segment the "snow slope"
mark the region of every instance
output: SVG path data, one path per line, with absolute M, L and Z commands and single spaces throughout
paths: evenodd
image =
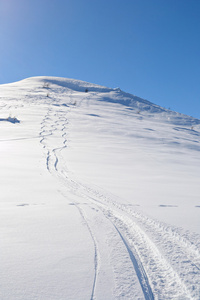
M 98 299 L 102 300 L 123 299 L 200 299 L 200 181 L 200 120 L 168 110 L 142 99 L 124 92 L 118 88 L 112 89 L 76 80 L 51 77 L 34 77 L 10 84 L 0 85 L 0 179 L 1 185 L 0 218 L 0 265 L 1 269 L 0 282 L 0 300 L 25 300 Z

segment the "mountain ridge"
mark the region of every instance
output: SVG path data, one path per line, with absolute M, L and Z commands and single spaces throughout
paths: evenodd
M 101 101 L 117 103 L 126 106 L 131 109 L 134 108 L 139 115 L 142 112 L 146 112 L 152 114 L 162 113 L 164 120 L 174 123 L 175 125 L 179 125 L 192 126 L 200 124 L 200 119 L 181 113 L 163 107 L 152 102 L 135 95 L 126 92 L 120 89 L 119 87 L 115 88 L 111 88 L 96 84 L 80 80 L 68 78 L 61 77 L 47 76 L 35 76 L 33 77 L 29 77 L 16 82 L 5 84 L 0 85 L 1 86 L 12 86 L 10 87 L 21 86 L 27 87 L 29 86 L 37 88 L 41 87 L 50 89 L 49 91 L 57 86 L 67 89 L 61 92 L 65 92 L 70 91 L 77 92 L 102 93 L 104 96 L 103 98 L 101 94 Z M 181 123 L 181 118 L 185 120 Z

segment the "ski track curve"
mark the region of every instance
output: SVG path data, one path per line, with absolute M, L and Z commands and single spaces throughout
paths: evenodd
M 62 113 L 60 111 L 56 113 L 53 112 L 52 108 L 49 107 L 47 111 L 41 124 L 41 130 L 39 136 L 41 137 L 40 142 L 46 151 L 46 163 L 47 169 L 52 175 L 55 171 L 56 175 L 59 172 L 57 166 L 59 161 L 58 157 L 57 152 L 61 152 L 63 149 L 67 147 L 67 138 L 66 127 L 68 123 L 66 116 L 66 112 Z M 97 280 L 99 255 L 98 250 L 96 239 L 84 213 L 83 209 L 77 204 L 79 203 L 74 203 L 81 217 L 87 228 L 93 242 L 94 248 L 94 276 L 90 300 L 94 300 L 95 290 Z M 62 142 L 60 147 L 52 147 L 48 145 L 48 137 L 53 137 L 56 132 L 61 133 Z M 72 103 L 72 99 L 70 97 L 70 103 Z
M 46 163 L 48 171 L 59 178 L 67 187 L 96 205 L 104 214 L 105 218 L 109 219 L 115 229 L 118 233 L 126 248 L 133 266 L 138 277 L 145 299 L 178 299 L 182 300 L 191 299 L 200 299 L 200 289 L 199 285 L 200 271 L 200 254 L 198 245 L 185 234 L 180 232 L 177 228 L 152 219 L 133 209 L 117 202 L 114 196 L 96 189 L 91 188 L 75 179 L 70 175 L 64 165 L 59 165 L 59 161 L 62 160 L 61 153 L 63 149 L 67 147 L 67 127 L 68 121 L 66 115 L 66 107 L 63 113 L 61 109 L 55 113 L 50 106 L 41 124 L 40 141 L 46 151 Z M 95 298 L 95 286 L 97 282 L 98 258 L 98 248 L 95 237 L 85 215 L 84 211 L 76 204 L 78 210 L 87 227 L 93 241 L 94 247 L 94 268 L 95 272 L 93 286 L 91 294 L 91 299 Z M 57 134 L 61 141 L 59 147 L 53 147 L 49 141 L 51 137 L 55 136 Z

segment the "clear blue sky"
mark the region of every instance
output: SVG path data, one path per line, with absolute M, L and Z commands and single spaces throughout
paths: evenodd
M 119 87 L 126 91 L 165 107 L 200 118 L 200 0 L 0 0 L 0 83 L 7 83 L 33 76 L 47 75 L 79 79 L 111 87 Z

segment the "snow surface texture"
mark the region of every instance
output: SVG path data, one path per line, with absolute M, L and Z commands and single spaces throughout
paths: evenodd
M 122 91 L 118 88 L 112 89 L 80 81 L 70 79 L 43 77 L 27 78 L 19 82 L 0 86 L 0 174 L 1 190 L 0 213 L 0 270 L 0 299 L 7 300 L 67 300 L 98 299 L 102 300 L 123 299 L 200 299 L 200 129 L 200 120 L 165 109 Z

